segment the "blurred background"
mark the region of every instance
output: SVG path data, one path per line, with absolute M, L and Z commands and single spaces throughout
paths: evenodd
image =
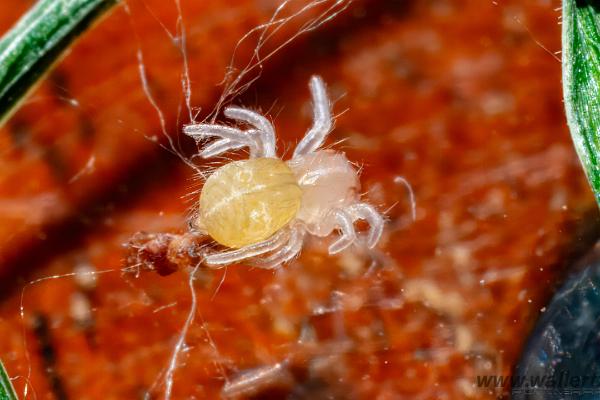
M 219 270 L 200 270 L 194 284 L 197 307 L 173 376 L 172 399 L 195 399 L 229 397 L 264 399 L 494 399 L 508 395 L 506 388 L 477 388 L 476 376 L 510 374 L 530 330 L 575 257 L 589 247 L 598 230 L 598 213 L 571 143 L 563 111 L 560 71 L 560 0 L 356 0 L 342 4 L 320 25 L 297 37 L 296 32 L 317 20 L 335 1 L 294 0 L 280 12 L 293 17 L 271 37 L 262 54 L 278 49 L 246 78 L 260 77 L 246 91 L 227 100 L 268 114 L 276 126 L 284 159 L 312 123 L 308 78 L 317 73 L 327 82 L 337 120 L 329 142 L 360 166 L 364 196 L 388 217 L 380 247 L 368 253 L 355 249 L 330 257 L 319 240 L 308 241 L 300 258 L 276 271 L 256 270 L 242 264 Z M 230 65 L 239 72 L 250 59 L 260 37 L 254 34 L 239 42 L 247 32 L 271 19 L 281 0 L 172 0 L 130 0 L 115 7 L 98 25 L 84 35 L 0 131 L 0 355 L 20 395 L 27 385 L 29 399 L 164 399 L 167 366 L 192 305 L 187 269 L 163 277 L 151 271 L 125 273 L 126 244 L 137 231 L 182 233 L 201 184 L 196 171 L 163 147 L 171 137 L 188 157 L 196 152 L 195 144 L 179 136 L 182 124 L 190 122 L 183 82 L 189 73 L 191 114 L 197 121 L 210 116 L 224 92 L 223 80 Z M 5 0 L 0 11 L 0 31 L 6 31 L 34 2 Z M 411 185 L 415 201 L 414 219 L 410 194 L 402 180 Z M 195 160 L 200 170 L 219 165 Z

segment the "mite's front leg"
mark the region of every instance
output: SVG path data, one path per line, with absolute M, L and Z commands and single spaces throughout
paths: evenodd
M 313 100 L 313 125 L 296 147 L 294 151 L 294 158 L 316 151 L 323 143 L 327 135 L 331 130 L 333 124 L 330 107 L 330 102 L 326 90 L 325 85 L 321 77 L 315 75 L 311 77 L 310 84 L 309 84 Z
M 367 236 L 367 246 L 370 248 L 374 248 L 381 237 L 384 225 L 384 220 L 381 214 L 372 206 L 366 203 L 358 203 L 349 207 L 347 211 L 354 217 L 354 220 L 363 219 L 369 224 L 369 230 Z
M 339 238 L 333 243 L 329 246 L 328 251 L 330 255 L 336 254 L 344 250 L 354 243 L 357 239 L 353 224 L 353 220 L 352 216 L 343 210 L 334 210 L 334 216 L 336 221 L 337 227 L 341 230 L 341 234 Z

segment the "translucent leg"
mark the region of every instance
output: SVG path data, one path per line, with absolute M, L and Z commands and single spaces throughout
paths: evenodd
M 218 267 L 233 263 L 262 254 L 277 250 L 289 240 L 290 232 L 287 230 L 281 230 L 270 238 L 262 242 L 244 247 L 239 249 L 221 252 L 215 252 L 206 256 L 204 262 L 207 266 Z
M 185 134 L 196 139 L 201 139 L 213 137 L 220 137 L 221 139 L 210 145 L 199 154 L 205 158 L 217 155 L 230 150 L 235 150 L 247 146 L 250 150 L 251 157 L 260 154 L 262 145 L 257 140 L 256 130 L 243 131 L 229 126 L 206 124 L 195 124 L 185 126 L 183 130 Z
M 257 157 L 276 157 L 276 141 L 274 129 L 269 120 L 263 116 L 251 110 L 237 107 L 229 107 L 225 109 L 224 114 L 229 118 L 245 122 L 251 125 L 255 128 L 258 135 L 258 141 L 260 145 Z
M 270 269 L 275 268 L 289 261 L 299 254 L 302 248 L 305 232 L 302 227 L 293 227 L 288 243 L 280 249 L 267 257 L 257 260 L 254 266 L 265 269 Z
M 384 225 L 384 220 L 380 213 L 371 205 L 364 203 L 360 203 L 350 206 L 347 211 L 354 217 L 354 220 L 361 219 L 365 220 L 369 225 L 369 231 L 367 235 L 367 246 L 371 248 L 375 247 L 382 234 Z
M 336 210 L 335 215 L 337 226 L 342 232 L 341 236 L 333 243 L 329 246 L 328 251 L 330 255 L 336 254 L 344 250 L 356 241 L 357 237 L 354 229 L 352 216 L 346 212 L 342 210 Z
M 235 150 L 242 148 L 247 145 L 243 143 L 236 143 L 229 139 L 220 139 L 203 148 L 199 155 L 203 158 L 209 158 L 214 157 L 228 151 Z
M 329 100 L 324 83 L 321 77 L 317 76 L 312 76 L 309 85 L 313 101 L 313 125 L 300 142 L 295 148 L 293 158 L 315 151 L 323 144 L 325 138 L 330 131 L 333 125 Z

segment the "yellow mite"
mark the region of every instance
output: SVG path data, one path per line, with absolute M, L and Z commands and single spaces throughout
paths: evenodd
M 382 234 L 384 219 L 372 205 L 360 201 L 358 172 L 342 152 L 319 149 L 333 126 L 329 101 L 324 83 L 320 77 L 314 75 L 309 82 L 313 101 L 313 125 L 296 147 L 292 159 L 284 161 L 277 157 L 275 132 L 271 123 L 263 116 L 253 111 L 237 107 L 226 107 L 224 114 L 229 118 L 248 124 L 251 128 L 244 131 L 230 126 L 210 124 L 194 124 L 183 127 L 186 134 L 199 140 L 211 137 L 219 138 L 203 148 L 200 155 L 206 159 L 229 151 L 247 147 L 251 153 L 248 160 L 231 162 L 214 171 L 208 178 L 201 192 L 198 210 L 194 223 L 194 227 L 229 249 L 207 255 L 204 263 L 214 266 L 222 266 L 250 258 L 255 258 L 255 263 L 265 268 L 276 267 L 294 258 L 301 250 L 305 234 L 326 237 L 339 230 L 339 236 L 328 248 L 330 254 L 338 253 L 358 241 L 354 226 L 355 221 L 364 218 L 370 225 L 365 242 L 370 249 L 376 245 Z

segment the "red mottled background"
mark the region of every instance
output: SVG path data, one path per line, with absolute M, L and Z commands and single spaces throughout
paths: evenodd
M 326 255 L 322 241 L 309 241 L 298 261 L 272 272 L 239 265 L 216 271 L 201 269 L 196 280 L 197 310 L 174 376 L 173 399 L 214 398 L 240 390 L 239 398 L 344 399 L 494 399 L 507 391 L 477 388 L 476 375 L 509 374 L 535 321 L 574 258 L 588 247 L 597 233 L 597 212 L 567 132 L 561 97 L 560 64 L 554 52 L 560 49 L 559 0 L 400 0 L 356 1 L 333 21 L 299 38 L 266 62 L 262 78 L 234 102 L 270 113 L 286 155 L 310 125 L 308 77 L 316 73 L 325 77 L 338 117 L 330 142 L 363 167 L 361 177 L 366 198 L 387 214 L 388 222 L 380 247 L 369 255 L 355 249 L 334 257 Z M 79 41 L 0 133 L 0 354 L 20 394 L 29 380 L 29 399 L 119 399 L 164 398 L 163 373 L 189 310 L 188 269 L 163 277 L 146 270 L 137 275 L 119 272 L 126 254 L 122 246 L 137 231 L 184 232 L 188 211 L 201 184 L 191 169 L 157 144 L 162 135 L 158 117 L 140 83 L 138 53 L 143 54 L 149 84 L 174 138 L 187 120 L 181 83 L 183 56 L 166 31 L 176 32 L 178 12 L 173 0 L 130 0 L 129 15 L 121 5 Z M 279 0 L 181 0 L 194 107 L 205 117 L 221 94 L 220 83 L 238 40 L 250 29 L 270 19 Z M 32 2 L 4 0 L 0 15 L 0 29 L 7 30 Z M 269 380 L 245 385 L 243 375 L 285 363 Z M 302 15 L 273 38 L 273 47 L 315 16 L 315 11 Z M 413 186 L 417 216 L 413 222 L 408 192 L 397 178 L 402 176 Z M 55 279 L 33 280 L 82 270 L 115 272 Z M 239 46 L 238 60 L 246 60 L 253 48 L 252 39 Z

